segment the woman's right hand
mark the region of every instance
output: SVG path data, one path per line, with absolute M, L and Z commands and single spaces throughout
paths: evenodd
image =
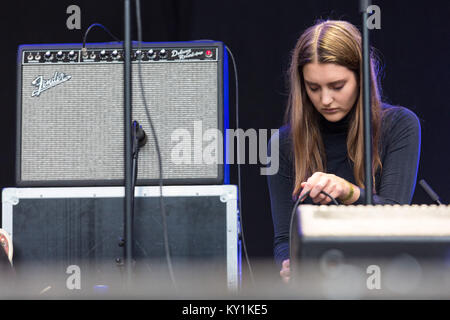
M 282 262 L 282 267 L 280 271 L 280 275 L 282 278 L 283 282 L 288 283 L 290 278 L 290 259 L 287 259 Z

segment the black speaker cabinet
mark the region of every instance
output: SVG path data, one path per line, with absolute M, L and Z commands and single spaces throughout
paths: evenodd
M 4 188 L 2 195 L 3 217 L 2 221 L 3 229 L 10 233 L 14 247 L 13 265 L 19 278 L 36 280 L 36 275 L 45 274 L 50 270 L 57 276 L 60 285 L 64 287 L 67 276 L 66 271 L 69 266 L 79 266 L 82 274 L 92 276 L 98 282 L 118 282 L 124 276 L 120 261 L 124 255 L 124 247 L 120 245 L 123 234 L 123 207 L 124 187 L 71 187 L 67 188 Z M 230 185 L 211 185 L 207 186 L 163 186 L 164 201 L 167 217 L 167 231 L 174 275 L 181 289 L 191 286 L 217 286 L 226 290 L 234 290 L 238 288 L 240 273 L 240 250 L 238 232 L 237 187 Z M 136 262 L 135 269 L 141 283 L 148 283 L 148 290 L 154 292 L 156 284 L 171 284 L 165 252 L 162 219 L 160 211 L 159 187 L 137 187 L 134 218 L 134 233 L 133 256 Z
M 18 186 L 75 186 L 124 185 L 124 63 L 122 42 L 87 44 L 85 55 L 80 44 L 23 45 L 18 48 L 17 76 L 17 157 L 16 178 Z M 147 145 L 140 151 L 138 185 L 154 185 L 159 183 L 158 159 L 144 102 L 144 97 L 158 138 L 163 164 L 165 185 L 228 184 L 228 167 L 224 165 L 225 130 L 228 126 L 228 77 L 227 56 L 223 43 L 212 41 L 196 41 L 194 42 L 142 43 L 140 50 L 137 43 L 133 43 L 132 58 L 132 120 L 137 120 L 148 135 Z M 139 79 L 139 68 L 142 76 L 142 88 Z

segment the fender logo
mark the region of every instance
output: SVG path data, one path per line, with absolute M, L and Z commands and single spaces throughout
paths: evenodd
M 36 87 L 37 87 L 37 89 L 33 91 L 31 96 L 34 97 L 40 96 L 41 93 L 57 85 L 67 81 L 71 79 L 71 76 L 61 72 L 56 71 L 53 76 L 52 78 L 46 80 L 42 77 L 44 76 L 39 76 L 34 79 L 31 84 Z

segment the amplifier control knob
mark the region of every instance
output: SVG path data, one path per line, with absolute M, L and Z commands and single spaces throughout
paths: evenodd
M 137 50 L 135 53 L 135 58 L 137 59 L 141 59 L 142 54 L 141 50 Z
M 60 60 L 63 58 L 63 52 L 62 51 L 58 51 L 56 55 L 57 59 Z
M 48 51 L 44 54 L 44 58 L 47 60 L 50 60 L 52 56 L 51 52 L 49 51 Z
M 156 55 L 156 52 L 152 49 L 150 49 L 147 54 L 150 59 L 154 59 Z
M 117 50 L 113 50 L 111 54 L 113 58 L 117 58 L 118 54 L 118 51 Z
M 75 53 L 72 49 L 68 54 L 69 59 L 73 60 L 75 57 Z
M 161 49 L 160 53 L 159 54 L 161 58 L 165 58 L 167 55 L 167 53 L 165 49 Z
M 106 50 L 101 50 L 100 52 L 100 56 L 103 60 L 104 59 L 107 57 Z

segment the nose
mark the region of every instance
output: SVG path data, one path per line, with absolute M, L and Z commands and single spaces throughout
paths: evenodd
M 321 103 L 325 106 L 330 105 L 333 100 L 332 93 L 328 90 L 323 90 L 322 92 L 321 99 Z

